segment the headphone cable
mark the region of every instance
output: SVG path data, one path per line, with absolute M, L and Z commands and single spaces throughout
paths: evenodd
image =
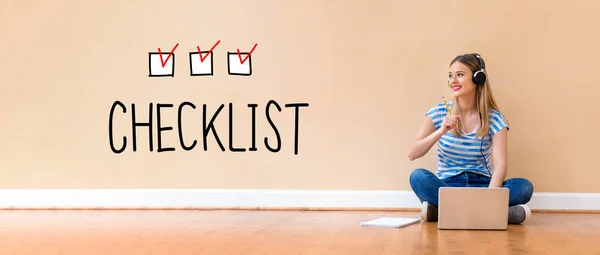
M 484 164 L 491 178 L 492 174 L 488 167 L 487 160 L 484 154 L 483 153 L 483 136 L 481 139 L 480 150 L 480 152 L 484 160 Z M 483 128 L 483 124 L 482 119 L 481 112 L 479 112 L 480 122 L 480 128 Z

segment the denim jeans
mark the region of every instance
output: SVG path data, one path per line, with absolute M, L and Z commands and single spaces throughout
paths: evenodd
M 440 179 L 432 172 L 422 168 L 417 168 L 411 174 L 409 180 L 411 187 L 421 202 L 426 201 L 437 207 L 439 196 L 438 192 L 440 187 L 488 187 L 491 180 L 489 177 L 480 174 L 469 172 L 464 172 L 456 176 L 445 179 Z M 512 206 L 520 204 L 525 204 L 530 201 L 533 193 L 533 185 L 529 180 L 522 178 L 512 178 L 504 181 L 503 186 L 504 187 L 509 189 L 509 206 Z

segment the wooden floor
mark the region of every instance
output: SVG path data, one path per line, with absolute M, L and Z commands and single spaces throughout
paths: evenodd
M 82 210 L 78 211 L 29 211 L 8 210 L 0 212 L 0 254 L 101 254 L 105 255 L 114 254 L 276 254 L 280 255 L 301 254 L 358 254 L 362 255 L 377 254 L 577 254 L 600 254 L 600 214 L 558 214 L 546 213 L 534 214 L 527 225 L 511 225 L 507 231 L 460 231 L 438 230 L 435 223 L 420 223 L 400 229 L 364 227 L 357 226 L 360 221 L 386 216 L 407 217 L 419 217 L 417 212 L 285 211 L 195 211 L 191 210 L 137 211 L 133 210 L 113 211 Z

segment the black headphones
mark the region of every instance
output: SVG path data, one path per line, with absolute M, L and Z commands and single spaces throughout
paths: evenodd
M 485 64 L 482 58 L 479 54 L 475 53 L 471 54 L 476 57 L 478 59 L 481 69 L 474 72 L 472 79 L 472 80 L 477 86 L 481 86 L 484 85 L 487 78 L 487 76 L 485 72 Z M 492 174 L 487 165 L 487 161 L 483 153 L 483 138 L 481 138 L 480 151 L 481 154 L 485 162 L 484 164 L 485 164 L 486 169 L 490 175 L 491 176 Z M 479 112 L 479 116 L 481 125 L 483 125 L 482 116 L 481 112 Z
M 478 59 L 481 69 L 474 72 L 473 75 L 472 80 L 475 84 L 479 86 L 484 85 L 487 78 L 487 76 L 485 72 L 485 64 L 483 60 L 479 54 L 475 53 L 471 54 L 473 55 Z

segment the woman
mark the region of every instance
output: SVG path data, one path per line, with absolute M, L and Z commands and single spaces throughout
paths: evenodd
M 531 199 L 533 192 L 533 185 L 527 179 L 517 178 L 505 180 L 507 172 L 507 133 L 509 129 L 508 123 L 495 102 L 485 69 L 485 64 L 482 58 L 477 54 L 458 55 L 450 64 L 448 85 L 455 98 L 447 104 L 441 103 L 434 106 L 428 111 L 416 138 L 410 146 L 408 156 L 411 161 L 424 156 L 437 142 L 438 168 L 435 174 L 423 168 L 415 169 L 410 176 L 410 184 L 413 190 L 422 203 L 421 218 L 426 221 L 437 221 L 438 189 L 443 186 L 460 187 L 505 187 L 509 189 L 509 224 L 522 224 L 531 217 L 531 210 L 526 204 Z

